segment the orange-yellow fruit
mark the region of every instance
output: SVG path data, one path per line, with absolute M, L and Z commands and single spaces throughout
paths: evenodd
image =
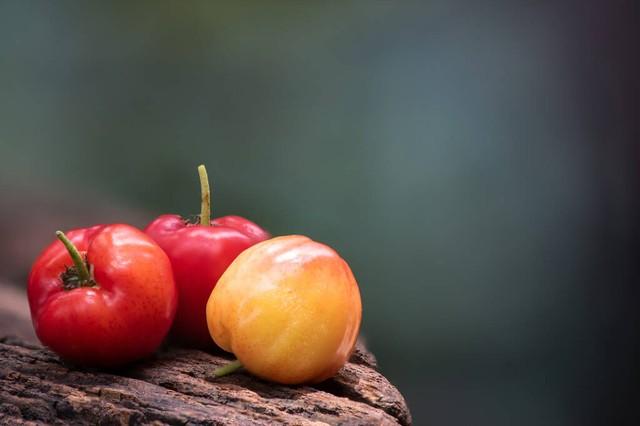
M 303 236 L 294 235 L 275 238 L 259 243 L 240 254 L 220 278 L 208 301 L 206 312 L 209 331 L 216 344 L 235 355 L 247 370 L 259 377 L 283 384 L 316 383 L 333 376 L 345 363 L 353 350 L 360 326 L 362 309 L 358 285 L 347 263 L 332 248 Z

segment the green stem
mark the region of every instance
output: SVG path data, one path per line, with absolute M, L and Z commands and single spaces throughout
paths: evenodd
M 218 368 L 217 369 L 213 371 L 213 375 L 215 378 L 219 378 L 232 373 L 242 367 L 242 363 L 238 360 L 237 360 L 230 362 L 223 366 Z
M 198 172 L 200 181 L 201 193 L 201 206 L 200 221 L 200 225 L 205 226 L 209 226 L 210 224 L 211 209 L 210 190 L 208 177 L 206 169 L 204 165 L 200 165 L 198 168 Z
M 72 259 L 78 274 L 79 279 L 83 282 L 87 282 L 91 280 L 91 276 L 85 262 L 77 248 L 75 246 L 62 231 L 56 231 L 56 235 L 58 239 L 62 242 L 68 251 L 70 256 Z

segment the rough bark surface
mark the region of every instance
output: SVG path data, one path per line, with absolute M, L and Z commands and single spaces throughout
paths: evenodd
M 242 371 L 216 380 L 210 377 L 211 371 L 230 360 L 225 355 L 178 348 L 163 349 L 156 357 L 117 371 L 103 371 L 78 368 L 64 363 L 54 354 L 33 341 L 30 326 L 25 320 L 23 295 L 0 283 L 0 300 L 12 300 L 10 309 L 0 304 L 0 365 L 0 424 L 98 424 L 109 425 L 132 424 L 265 424 L 281 423 L 299 425 L 324 424 L 373 425 L 411 424 L 411 417 L 402 395 L 377 369 L 375 358 L 360 343 L 349 363 L 333 378 L 315 386 L 279 386 L 259 380 Z

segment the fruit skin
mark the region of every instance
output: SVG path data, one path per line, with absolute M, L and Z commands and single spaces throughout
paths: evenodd
M 72 230 L 66 234 L 91 265 L 97 287 L 81 287 L 65 290 L 61 276 L 67 266 L 74 265 L 68 252 L 60 241 L 55 241 L 42 252 L 33 265 L 28 280 L 28 296 L 33 324 L 37 335 L 41 342 L 65 359 L 79 364 L 103 367 L 116 367 L 150 355 L 158 348 L 171 326 L 177 306 L 177 292 L 169 259 L 159 246 L 143 232 L 129 225 L 115 224 Z
M 358 285 L 347 263 L 332 248 L 303 236 L 293 235 L 275 238 L 258 244 L 241 253 L 223 275 L 211 294 L 207 306 L 207 319 L 211 336 L 220 347 L 234 354 L 248 371 L 264 379 L 284 384 L 318 383 L 334 375 L 348 359 L 354 348 L 361 321 L 362 308 Z
M 205 309 L 208 298 L 221 275 L 240 253 L 251 246 L 270 237 L 268 233 L 253 222 L 238 216 L 225 216 L 213 220 L 210 226 L 187 223 L 180 215 L 162 215 L 149 224 L 145 230 L 166 252 L 171 262 L 179 295 L 178 308 L 171 333 L 172 338 L 190 346 L 206 349 L 216 348 L 207 328 Z

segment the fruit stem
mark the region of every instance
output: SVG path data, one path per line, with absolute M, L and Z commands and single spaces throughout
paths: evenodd
M 56 231 L 56 235 L 59 240 L 63 243 L 67 250 L 74 263 L 79 279 L 83 282 L 87 282 L 91 280 L 91 276 L 86 264 L 80 253 L 76 247 L 62 231 Z
M 213 371 L 213 375 L 215 378 L 219 378 L 232 373 L 242 367 L 242 363 L 238 360 L 234 360 L 221 367 L 220 367 Z
M 198 172 L 200 181 L 201 193 L 201 206 L 200 221 L 200 225 L 205 226 L 209 226 L 210 224 L 211 209 L 210 190 L 208 177 L 206 169 L 204 165 L 198 165 Z

